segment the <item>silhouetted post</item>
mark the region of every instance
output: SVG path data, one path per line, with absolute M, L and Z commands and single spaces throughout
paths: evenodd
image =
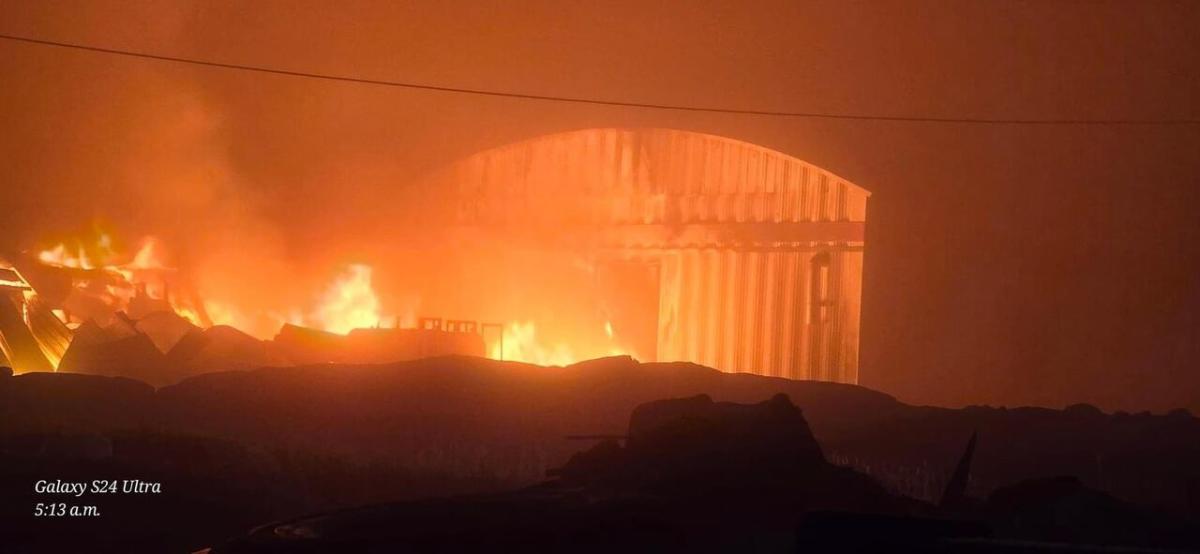
M 973 432 L 967 444 L 966 448 L 945 489 L 940 503 L 940 507 L 952 507 L 961 505 L 966 496 L 966 490 L 969 479 L 970 469 L 977 438 L 977 433 Z

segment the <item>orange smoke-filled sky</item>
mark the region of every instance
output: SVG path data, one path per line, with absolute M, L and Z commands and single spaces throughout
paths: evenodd
M 1200 408 L 1200 230 L 1195 213 L 1200 197 L 1200 126 L 1034 126 L 845 121 L 703 114 L 572 105 L 403 90 L 178 65 L 0 41 L 0 218 L 0 251 L 40 247 L 99 221 L 125 237 L 157 234 L 190 264 L 231 269 L 204 273 L 208 286 L 244 291 L 246 303 L 320 290 L 341 265 L 365 261 L 379 264 L 376 283 L 403 289 L 409 259 L 396 257 L 415 207 L 404 197 L 405 185 L 444 163 L 486 147 L 571 128 L 651 125 L 709 132 L 765 145 L 829 169 L 871 190 L 862 331 L 862 383 L 916 402 L 1062 405 L 1084 401 L 1119 409 Z M 779 110 L 976 118 L 1200 119 L 1200 5 L 1190 2 L 596 2 L 340 2 L 33 2 L 0 1 L 0 33 L 229 62 L 440 85 L 619 100 Z

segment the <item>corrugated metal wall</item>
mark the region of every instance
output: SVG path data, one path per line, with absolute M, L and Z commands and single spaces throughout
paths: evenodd
M 666 253 L 663 257 L 663 297 L 660 305 L 659 358 L 663 360 L 685 360 L 730 371 L 746 372 L 797 379 L 813 379 L 857 383 L 858 363 L 857 354 L 862 251 L 744 251 L 713 249 L 695 249 Z M 830 303 L 822 318 L 812 280 L 818 276 L 814 259 L 823 253 L 829 258 L 827 299 Z
M 821 168 L 753 144 L 704 134 L 662 129 L 627 130 L 595 129 L 547 136 L 480 153 L 450 167 L 431 187 L 452 219 L 464 225 L 580 223 L 611 226 L 662 225 L 711 225 L 714 229 L 732 223 L 865 222 L 867 191 Z M 863 243 L 774 240 L 768 243 L 714 244 L 627 245 L 641 258 L 649 254 L 661 257 L 658 359 L 691 361 L 729 371 L 742 371 L 790 378 L 856 382 Z

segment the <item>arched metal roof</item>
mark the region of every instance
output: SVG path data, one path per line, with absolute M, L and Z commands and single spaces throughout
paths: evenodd
M 565 221 L 602 224 L 609 223 L 676 224 L 703 223 L 786 223 L 865 220 L 865 204 L 870 192 L 822 168 L 771 149 L 742 141 L 703 133 L 657 128 L 633 129 L 598 128 L 551 134 L 483 151 L 452 164 L 434 178 L 431 193 L 444 197 L 449 190 L 456 221 L 470 224 L 521 221 Z

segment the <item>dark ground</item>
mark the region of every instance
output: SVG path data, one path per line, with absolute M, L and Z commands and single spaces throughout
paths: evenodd
M 28 374 L 0 379 L 0 485 L 6 542 L 17 551 L 41 551 L 51 536 L 121 545 L 127 551 L 180 551 L 212 545 L 267 521 L 385 501 L 514 490 L 543 481 L 546 472 L 593 443 L 564 440 L 567 435 L 626 434 L 632 409 L 651 400 L 708 394 L 717 401 L 757 403 L 783 392 L 801 409 L 827 461 L 857 469 L 879 481 L 890 494 L 936 504 L 970 434 L 979 436 L 967 494 L 992 506 L 1027 506 L 1049 491 L 1076 504 L 1133 507 L 1150 520 L 1195 521 L 1200 514 L 1200 420 L 1180 411 L 1165 415 L 1104 413 L 1084 405 L 1063 409 L 974 407 L 957 409 L 909 406 L 883 394 L 855 386 L 728 374 L 689 364 L 641 364 L 625 358 L 598 360 L 564 368 L 545 368 L 473 358 L 451 357 L 373 366 L 327 365 L 206 374 L 158 390 L 128 379 L 67 374 Z M 162 495 L 89 495 L 76 499 L 33 494 L 37 480 L 139 479 L 162 482 Z M 32 517 L 33 507 L 39 500 L 97 505 L 102 517 L 89 520 Z M 1047 530 L 1008 529 L 1009 536 L 1047 537 Z M 1057 476 L 1074 476 L 1078 481 L 1045 480 Z M 1011 487 L 1033 478 L 1036 486 Z

